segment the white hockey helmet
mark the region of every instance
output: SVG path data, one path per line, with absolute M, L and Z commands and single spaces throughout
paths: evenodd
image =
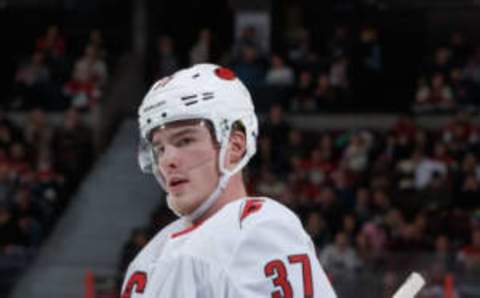
M 141 138 L 139 154 L 139 163 L 143 172 L 154 174 L 161 185 L 165 189 L 165 182 L 159 173 L 150 141 L 153 130 L 176 121 L 195 119 L 208 121 L 214 127 L 215 137 L 220 147 L 219 160 L 218 164 L 221 176 L 217 187 L 208 199 L 188 217 L 193 220 L 200 216 L 215 202 L 231 176 L 243 168 L 256 151 L 256 138 L 258 134 L 258 122 L 250 94 L 247 89 L 231 70 L 214 64 L 199 64 L 177 72 L 156 82 L 147 93 L 138 111 Z M 231 131 L 234 124 L 239 124 L 244 128 L 246 136 L 246 153 L 234 169 L 229 170 L 224 167 L 224 158 Z

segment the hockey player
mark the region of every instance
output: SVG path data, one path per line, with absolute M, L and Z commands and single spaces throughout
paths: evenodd
M 231 70 L 213 64 L 200 64 L 176 73 L 155 83 L 146 95 L 139 109 L 139 121 L 141 137 L 140 164 L 143 171 L 154 174 L 162 188 L 167 192 L 167 205 L 180 217 L 155 236 L 130 264 L 122 288 L 122 298 L 161 298 L 270 297 L 274 298 L 309 297 L 331 298 L 336 296 L 326 275 L 317 259 L 314 246 L 296 215 L 276 201 L 265 197 L 251 197 L 247 195 L 241 171 L 255 153 L 258 124 L 249 92 Z

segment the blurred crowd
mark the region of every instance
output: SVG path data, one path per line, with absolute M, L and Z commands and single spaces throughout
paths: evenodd
M 386 131 L 378 131 L 362 129 L 345 131 L 311 132 L 291 128 L 283 118 L 281 106 L 272 107 L 268 120 L 264 123 L 259 142 L 259 150 L 251 170 L 251 190 L 256 193 L 273 197 L 287 205 L 298 213 L 317 246 L 322 264 L 331 272 L 388 265 L 388 253 L 427 252 L 445 254 L 445 269 L 471 269 L 480 270 L 480 193 L 480 126 L 472 121 L 468 113 L 462 112 L 451 119 L 449 124 L 439 130 L 428 130 L 419 126 L 408 116 L 401 117 L 395 125 Z
M 97 105 L 108 80 L 108 70 L 105 60 L 107 54 L 102 34 L 99 30 L 91 30 L 87 41 L 78 41 L 69 45 L 66 38 L 57 25 L 51 25 L 33 42 L 30 55 L 19 62 L 14 79 L 13 94 L 1 105 L 0 113 L 0 297 L 4 295 L 37 254 L 38 250 L 69 203 L 70 197 L 89 169 L 94 160 L 93 128 L 86 118 Z
M 66 34 L 56 25 L 51 25 L 33 42 L 30 56 L 19 62 L 14 81 L 14 97 L 3 106 L 0 117 L 0 253 L 9 254 L 38 247 L 67 204 L 69 196 L 86 173 L 94 159 L 94 149 L 92 127 L 85 122 L 86 113 L 96 106 L 108 81 L 108 70 L 106 61 L 107 53 L 101 31 L 96 29 L 90 31 L 86 40 L 68 43 Z M 18 110 L 24 112 L 24 117 L 10 117 L 3 110 L 13 111 Z M 56 111 L 60 120 L 54 121 L 46 112 Z
M 94 29 L 89 32 L 87 40 L 77 43 L 68 44 L 68 39 L 57 25 L 50 25 L 44 33 L 33 42 L 31 51 L 28 57 L 24 57 L 19 61 L 14 81 L 12 100 L 6 105 L 6 109 L 19 110 L 24 110 L 38 107 L 50 110 L 64 110 L 72 107 L 86 112 L 96 106 L 102 95 L 108 79 L 107 53 L 104 39 L 101 30 Z
M 91 129 L 82 122 L 82 116 L 74 109 L 70 109 L 63 114 L 63 122 L 57 126 L 52 126 L 47 119 L 44 112 L 38 108 L 31 112 L 21 127 L 4 115 L 0 115 L 0 253 L 9 255 L 37 248 L 45 237 L 67 203 L 69 196 L 85 173 L 93 160 L 93 149 Z
M 451 35 L 447 44 L 436 47 L 426 59 L 420 71 L 420 75 L 417 82 L 417 88 L 414 109 L 418 112 L 439 112 L 452 111 L 458 108 L 469 110 L 476 110 L 480 104 L 480 47 L 469 43 L 463 34 L 459 32 L 456 32 Z
M 374 26 L 365 26 L 358 32 L 353 33 L 347 26 L 338 25 L 328 40 L 322 53 L 312 45 L 310 33 L 307 29 L 296 30 L 287 40 L 284 49 L 270 53 L 265 50 L 261 39 L 255 27 L 249 26 L 244 28 L 230 50 L 220 51 L 216 46 L 215 38 L 210 30 L 204 28 L 199 32 L 197 41 L 193 43 L 186 59 L 182 59 L 182 55 L 175 50 L 175 41 L 167 35 L 159 36 L 156 55 L 151 62 L 150 80 L 157 80 L 174 72 L 183 66 L 198 63 L 214 62 L 229 66 L 246 85 L 253 90 L 266 87 L 273 89 L 280 89 L 283 97 L 288 96 L 286 104 L 291 112 L 315 112 L 351 104 L 353 90 L 351 85 L 356 84 L 359 92 L 363 92 L 370 84 L 379 80 L 383 71 L 382 48 L 379 42 L 377 30 Z M 376 90 L 368 90 L 370 97 Z M 355 76 L 357 80 L 351 80 Z
M 266 100 L 270 103 L 281 102 L 288 111 L 300 113 L 343 111 L 354 109 L 374 110 L 379 102 L 387 102 L 392 95 L 391 90 L 386 93 L 384 83 L 387 79 L 384 63 L 385 50 L 378 29 L 373 25 L 366 25 L 355 28 L 339 24 L 320 46 L 314 44 L 309 30 L 303 28 L 293 31 L 286 39 L 285 44 L 282 48 L 272 52 L 265 50 L 260 37 L 255 27 L 245 27 L 230 49 L 222 52 L 216 47 L 215 38 L 209 29 L 201 29 L 185 60 L 175 48 L 175 41 L 166 34 L 159 37 L 155 58 L 151 62 L 150 80 L 157 80 L 174 72 L 183 66 L 205 62 L 216 62 L 231 67 L 242 81 L 258 96 L 257 90 L 267 90 Z M 415 113 L 470 111 L 478 112 L 480 105 L 480 48 L 476 44 L 468 43 L 462 33 L 454 32 L 446 45 L 436 47 L 431 55 L 418 58 L 425 62 L 420 66 L 416 92 L 404 100 Z M 410 78 L 405 78 L 393 87 L 398 90 L 408 89 Z M 423 53 L 418 51 L 419 57 Z M 268 96 L 277 98 L 273 100 Z

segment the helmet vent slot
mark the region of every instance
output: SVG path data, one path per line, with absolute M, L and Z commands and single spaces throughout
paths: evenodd
M 207 100 L 213 99 L 214 97 L 214 93 L 212 92 L 204 92 L 206 93 L 202 93 L 202 97 L 203 95 L 202 99 L 206 101 Z
M 198 100 L 193 100 L 195 101 L 186 102 L 185 105 L 188 106 L 193 105 L 198 103 Z
M 181 97 L 181 100 L 184 101 L 195 98 L 198 96 L 194 94 L 195 95 L 192 95 Z

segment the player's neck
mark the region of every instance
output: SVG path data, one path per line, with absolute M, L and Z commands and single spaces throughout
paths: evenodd
M 195 223 L 199 223 L 203 222 L 208 219 L 215 214 L 227 204 L 229 203 L 247 196 L 245 185 L 242 177 L 240 172 L 231 177 L 224 191 L 222 192 L 217 200 L 212 207 L 205 212 L 206 213 L 193 222 Z

